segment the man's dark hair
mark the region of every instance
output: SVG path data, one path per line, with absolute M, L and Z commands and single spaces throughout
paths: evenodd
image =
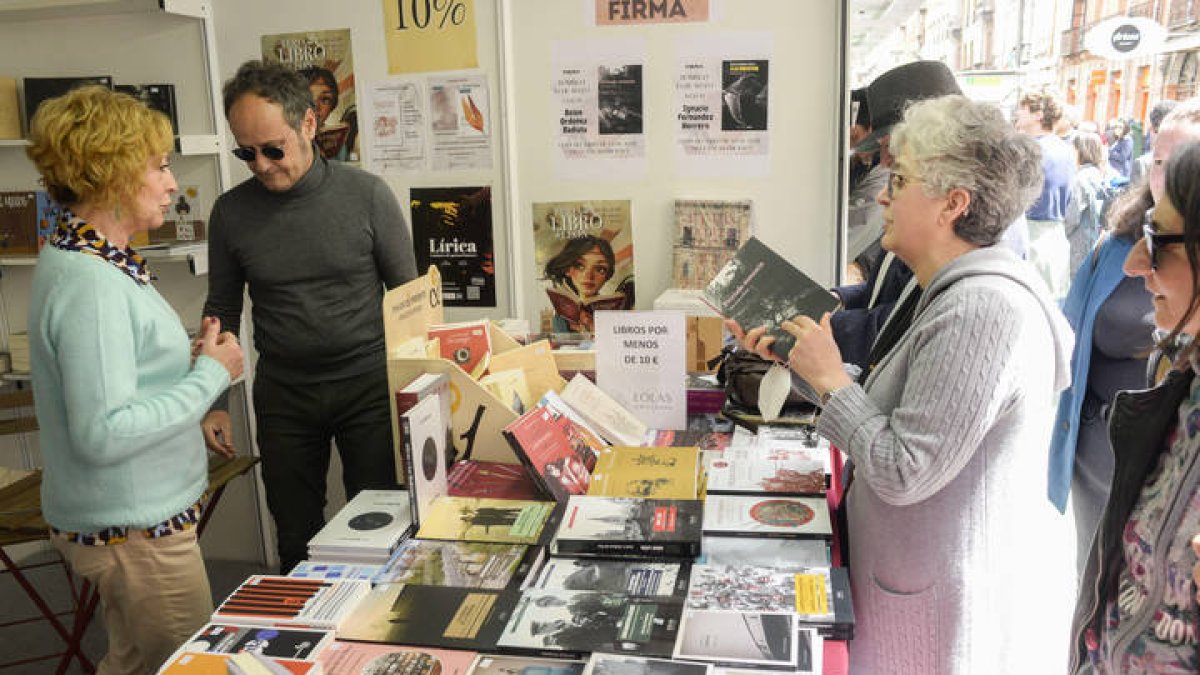
M 1039 91 L 1031 92 L 1024 94 L 1018 104 L 1025 107 L 1032 113 L 1042 112 L 1041 126 L 1045 130 L 1052 130 L 1055 124 L 1062 117 L 1062 108 L 1060 102 L 1054 94 L 1044 89 Z
M 313 107 L 307 79 L 301 74 L 282 65 L 265 63 L 258 60 L 251 60 L 242 64 L 234 76 L 225 82 L 223 89 L 224 112 L 227 119 L 234 103 L 245 94 L 252 94 L 282 106 L 285 119 L 292 128 L 299 132 L 304 120 L 305 112 Z
M 1172 100 L 1164 100 L 1155 104 L 1148 113 L 1148 121 L 1152 131 L 1157 133 L 1160 125 L 1165 117 L 1178 105 L 1178 101 Z

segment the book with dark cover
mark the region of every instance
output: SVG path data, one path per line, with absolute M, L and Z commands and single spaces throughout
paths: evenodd
M 500 590 L 508 587 L 515 578 L 522 578 L 529 572 L 537 558 L 537 547 L 517 544 L 410 539 L 402 542 L 386 565 L 372 580 L 377 584 L 396 583 L 447 586 Z
M 388 584 L 373 588 L 338 629 L 336 635 L 339 640 L 375 642 L 453 649 L 480 650 L 492 648 L 510 617 L 515 598 L 514 593 L 459 587 Z
M 704 290 L 703 299 L 723 317 L 734 320 L 745 330 L 764 325 L 768 326 L 767 334 L 775 339 L 771 346 L 772 353 L 785 360 L 794 343 L 794 338 L 779 326 L 782 322 L 803 314 L 819 322 L 824 313 L 833 311 L 839 305 L 836 296 L 794 266 L 755 237 L 751 237 L 708 285 Z
M 694 558 L 701 553 L 701 530 L 704 502 L 697 500 L 666 500 L 618 497 L 585 496 L 571 496 L 551 545 L 552 554 L 628 558 Z
M 476 187 L 457 187 L 411 188 L 410 205 L 414 246 L 418 270 L 436 264 L 441 275 L 443 299 L 447 307 L 496 307 L 496 299 L 491 190 L 490 186 Z
M 161 112 L 169 118 L 173 135 L 179 136 L 179 128 L 174 84 L 157 83 L 154 84 L 115 85 L 113 90 L 131 95 L 153 110 Z
M 35 255 L 38 251 L 38 201 L 35 191 L 20 191 L 18 192 L 0 192 L 0 256 Z
M 333 632 L 326 630 L 298 629 L 211 623 L 198 630 L 182 647 L 180 651 L 233 654 L 243 651 L 252 651 L 269 657 L 310 660 L 333 639 Z
M 674 647 L 683 605 L 680 598 L 642 598 L 625 594 L 588 591 L 543 591 L 529 590 L 522 594 L 496 645 L 502 650 L 524 653 L 578 655 L 598 651 L 670 658 Z
M 27 133 L 31 121 L 38 108 L 43 101 L 63 95 L 76 88 L 91 85 L 102 86 L 109 89 L 113 89 L 113 82 L 111 76 L 88 76 L 86 77 L 27 77 L 23 79 L 24 97 L 24 107 Z
M 688 585 L 690 564 L 685 562 L 640 561 L 632 560 L 609 560 L 590 558 L 564 558 L 552 557 L 545 561 L 535 578 L 527 584 L 527 589 L 552 590 L 582 590 L 621 593 L 645 597 L 678 596 L 686 592 Z
M 563 503 L 572 495 L 586 494 L 599 451 L 604 447 L 602 442 L 567 416 L 547 406 L 538 406 L 503 428 L 503 434 L 538 484 L 559 503 Z
M 451 496 L 526 500 L 537 500 L 543 498 L 543 493 L 523 465 L 474 460 L 462 460 L 453 465 L 448 474 L 449 493 Z

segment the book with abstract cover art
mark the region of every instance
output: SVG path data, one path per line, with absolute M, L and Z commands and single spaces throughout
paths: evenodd
M 551 552 L 555 554 L 620 558 L 693 558 L 700 554 L 703 502 L 696 500 L 666 500 L 620 497 L 585 496 L 571 496 L 551 544 Z
M 832 535 L 828 504 L 823 497 L 754 496 L 709 494 L 704 503 L 704 534 L 714 536 L 783 537 L 830 539 Z
M 353 67 L 350 29 L 340 29 L 267 35 L 260 37 L 263 62 L 276 63 L 300 72 L 308 80 L 318 124 L 315 141 L 325 158 L 351 162 L 360 162 L 359 129 L 355 73 Z
M 386 584 L 373 588 L 337 630 L 337 639 L 451 649 L 478 650 L 492 648 L 511 615 L 515 594 L 482 589 L 398 584 Z
M 631 309 L 635 304 L 631 202 L 625 199 L 564 202 L 539 202 L 532 205 L 536 273 L 546 294 L 546 308 L 543 312 L 543 333 L 594 333 L 594 312 L 603 309 Z
M 319 660 L 327 675 L 383 675 L 391 673 L 409 675 L 466 675 L 477 653 L 469 651 L 449 650 L 352 642 L 336 640 L 321 652 Z
M 305 627 L 325 629 L 336 629 L 339 623 L 354 610 L 359 601 L 370 589 L 370 583 L 363 581 L 339 580 L 335 581 L 295 578 L 266 575 L 252 575 L 236 589 L 213 613 L 213 621 L 239 624 Z
M 753 226 L 752 202 L 748 200 L 733 201 L 676 199 L 674 204 L 675 236 L 672 275 L 672 287 L 682 289 L 704 289 L 751 235 Z
M 491 186 L 470 187 L 410 188 L 410 203 L 413 239 L 418 269 L 437 266 L 441 275 L 443 300 L 448 307 L 496 307 L 495 264 L 492 230 Z
M 464 541 L 535 544 L 554 508 L 554 502 L 501 499 L 458 497 L 445 496 L 436 499 L 428 517 L 422 525 L 418 533 L 418 538 Z
M 563 503 L 572 495 L 586 494 L 591 480 L 591 471 L 604 444 L 584 428 L 576 424 L 567 416 L 545 406 L 538 406 L 505 427 L 503 434 L 539 484 L 559 503 Z
M 176 654 L 158 671 L 158 675 L 227 675 L 232 672 L 243 672 L 230 670 L 231 667 L 239 667 L 230 663 L 239 657 L 234 654 L 202 653 L 184 651 Z M 293 675 L 320 675 L 325 672 L 319 662 L 277 658 L 271 658 L 269 663 L 281 669 L 277 672 Z
M 336 513 L 308 542 L 308 555 L 310 559 L 360 563 L 384 563 L 394 548 L 412 529 L 413 522 L 409 492 L 404 490 L 362 490 Z
M 200 629 L 180 647 L 179 651 L 232 654 L 244 651 L 252 651 L 269 657 L 305 660 L 312 660 L 334 637 L 332 631 L 322 630 L 298 629 L 211 623 Z
M 496 644 L 500 649 L 545 654 L 559 652 L 574 655 L 598 651 L 669 657 L 676 638 L 682 606 L 682 599 L 666 597 L 642 598 L 626 594 L 589 591 L 562 591 L 526 590 L 520 597 L 508 623 Z
M 839 304 L 836 296 L 795 267 L 755 237 L 751 237 L 708 285 L 703 292 L 704 300 L 723 317 L 734 320 L 745 329 L 764 325 L 768 326 L 767 334 L 775 338 L 771 346 L 772 352 L 784 361 L 795 342 L 794 338 L 780 327 L 781 323 L 798 315 L 805 315 L 819 322 L 824 313 L 833 311 Z
M 528 556 L 530 546 L 515 544 L 410 539 L 402 542 L 386 565 L 373 579 L 375 584 L 399 583 L 425 585 L 451 586 L 498 590 L 506 588 L 514 578 L 528 572 L 535 556 Z

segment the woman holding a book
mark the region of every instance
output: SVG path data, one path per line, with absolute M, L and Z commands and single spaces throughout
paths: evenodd
M 214 401 L 242 371 L 242 352 L 233 336 L 221 335 L 216 319 L 207 319 L 194 349 L 176 313 L 156 291 L 144 258 L 129 245 L 134 235 L 162 226 L 177 187 L 167 159 L 174 141 L 168 118 L 126 95 L 91 86 L 42 103 L 32 121 L 30 155 L 51 197 L 66 207 L 49 242 L 40 253 L 32 284 L 29 319 L 31 366 L 44 467 L 40 505 L 54 545 L 75 571 L 98 589 L 108 633 L 108 652 L 97 669 L 101 674 L 152 672 L 212 614 L 212 600 L 195 528 L 202 511 L 207 483 L 207 456 L 199 422 Z
M 920 290 L 895 308 L 873 346 L 867 370 L 855 381 L 845 370 L 826 315 L 820 323 L 801 316 L 781 324 L 797 340 L 787 357 L 793 373 L 813 388 L 823 407 L 817 430 L 853 458 L 856 474 L 847 492 L 849 560 L 857 622 L 850 658 L 856 672 L 898 674 L 1063 673 L 1075 574 L 1070 524 L 1047 499 L 1046 448 L 1057 394 L 1068 382 L 1071 332 L 1036 272 L 1000 243 L 1006 229 L 1037 196 L 1042 178 L 1037 144 L 1015 131 L 996 107 L 954 95 L 914 103 L 891 134 L 890 149 L 895 157 L 889 182 L 878 197 L 885 215 L 882 245 L 912 268 Z M 760 326 L 745 333 L 732 325 L 744 346 L 767 358 L 772 340 Z

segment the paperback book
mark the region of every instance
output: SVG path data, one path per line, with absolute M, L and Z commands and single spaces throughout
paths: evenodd
M 518 414 L 523 414 L 534 403 L 524 371 L 518 368 L 499 370 L 493 365 L 490 372 L 480 378 L 480 384 L 499 400 L 507 405 Z
M 435 500 L 428 519 L 422 525 L 418 533 L 418 538 L 464 541 L 535 544 L 554 508 L 554 502 L 445 496 Z
M 447 324 L 441 324 L 430 326 L 427 333 L 428 338 L 439 340 L 441 355 L 457 365 L 473 378 L 477 380 L 488 370 L 490 353 L 492 349 L 488 322 L 484 320 Z
M 688 580 L 688 564 L 674 562 L 632 561 L 551 557 L 547 559 L 527 588 L 552 591 L 557 590 L 587 590 L 643 596 L 678 596 L 686 591 Z
M 729 495 L 709 494 L 704 503 L 704 534 L 716 536 L 768 537 L 786 537 L 830 539 L 832 534 L 828 505 L 824 498 Z
M 712 675 L 712 665 L 702 663 L 692 663 L 672 660 L 596 652 L 591 655 L 584 675 Z
M 492 355 L 490 366 L 493 372 L 518 368 L 524 373 L 529 394 L 532 399 L 526 407 L 530 407 L 548 391 L 560 391 L 563 385 L 549 340 L 540 340 L 524 346 L 498 353 Z
M 233 662 L 241 657 L 237 654 L 227 654 L 184 652 L 178 652 L 158 671 L 158 675 L 240 675 L 246 671 Z M 270 659 L 271 664 L 284 670 L 280 672 L 292 675 L 321 675 L 325 672 L 319 662 L 287 659 Z M 243 652 L 242 656 L 249 655 Z
M 479 650 L 492 647 L 510 615 L 514 595 L 495 591 L 444 586 L 389 584 L 373 588 L 337 631 L 337 639 L 344 640 L 411 645 L 449 649 Z
M 273 658 L 284 658 L 300 660 L 313 660 L 333 638 L 333 632 L 326 630 L 295 629 L 214 623 L 210 623 L 201 628 L 181 647 L 179 651 L 228 654 L 249 651 Z
M 598 387 L 592 380 L 581 374 L 576 374 L 562 391 L 562 400 L 576 410 L 612 444 L 632 446 L 643 445 L 649 428 L 630 411 Z
M 9 191 L 0 193 L 0 256 L 36 255 L 38 251 L 38 201 L 35 191 Z
M 787 612 L 732 611 L 719 610 L 688 610 L 683 614 L 679 637 L 673 654 L 674 658 L 718 663 L 726 665 L 792 670 L 796 669 L 798 661 L 797 629 L 794 614 Z
M 703 540 L 703 553 L 700 560 L 711 564 L 722 565 L 746 564 L 767 567 L 827 567 L 831 564 L 828 541 L 818 539 L 793 539 L 729 537 L 704 535 Z
M 362 581 L 340 580 L 333 581 L 304 579 L 266 575 L 252 575 L 236 589 L 213 613 L 214 622 L 257 625 L 306 627 L 324 629 L 336 629 L 338 625 L 355 607 L 370 589 L 370 583 Z
M 700 452 L 696 447 L 663 447 L 611 446 L 601 450 L 600 455 L 592 474 L 592 480 L 587 493 L 592 496 L 633 497 L 660 499 L 699 499 Z
M 383 568 L 383 564 L 363 564 L 308 560 L 299 562 L 288 574 L 289 577 L 298 578 L 335 580 L 342 579 L 371 581 Z
M 469 675 L 581 675 L 586 665 L 583 661 L 558 658 L 547 658 L 513 655 L 482 654 L 477 656 Z
M 409 539 L 401 543 L 387 564 L 372 580 L 377 584 L 401 583 L 407 584 L 449 586 L 498 590 L 505 588 L 518 576 L 523 577 L 531 567 L 537 556 L 526 556 L 532 551 L 528 545 L 514 544 Z
M 575 424 L 566 416 L 545 406 L 538 406 L 503 428 L 503 433 L 517 455 L 530 471 L 536 482 L 559 503 L 563 503 L 572 495 L 586 494 L 591 480 L 591 473 L 603 444 L 583 428 Z
M 628 558 L 693 558 L 700 554 L 703 501 L 695 500 L 665 500 L 619 497 L 571 496 L 551 545 L 552 554 Z
M 602 651 L 650 656 L 670 657 L 678 632 L 682 601 L 678 598 L 639 598 L 625 594 L 587 591 L 542 591 L 528 590 L 521 595 L 509 622 L 497 642 L 500 649 L 539 653 L 560 652 L 577 655 L 594 651 Z
M 368 564 L 385 562 L 399 541 L 408 535 L 412 528 L 411 505 L 408 490 L 363 490 L 341 508 L 308 543 L 308 552 L 310 560 L 336 561 Z
M 523 465 L 476 460 L 462 460 L 453 465 L 447 476 L 449 496 L 523 500 L 540 500 L 545 496 Z
M 435 499 L 448 493 L 447 469 L 449 464 L 452 431 L 451 418 L 440 393 L 429 393 L 400 416 L 401 438 L 407 475 L 408 495 L 411 501 L 412 519 L 419 528 Z
M 336 640 L 323 650 L 319 659 L 326 673 L 333 675 L 464 675 L 469 671 L 477 653 L 471 651 L 445 650 L 417 647 L 384 645 Z
M 760 448 L 731 449 L 706 461 L 707 479 L 707 489 L 710 494 L 766 494 L 823 496 L 826 490 L 827 475 L 825 470 L 828 463 L 812 459 L 805 452 L 771 451 L 762 452 Z
M 817 283 L 755 237 L 751 237 L 704 289 L 704 299 L 721 316 L 735 321 L 745 329 L 767 325 L 767 335 L 775 338 L 770 351 L 785 361 L 794 343 L 794 338 L 779 326 L 782 322 L 803 314 L 819 322 L 823 314 L 833 311 L 839 305 L 836 296 Z

